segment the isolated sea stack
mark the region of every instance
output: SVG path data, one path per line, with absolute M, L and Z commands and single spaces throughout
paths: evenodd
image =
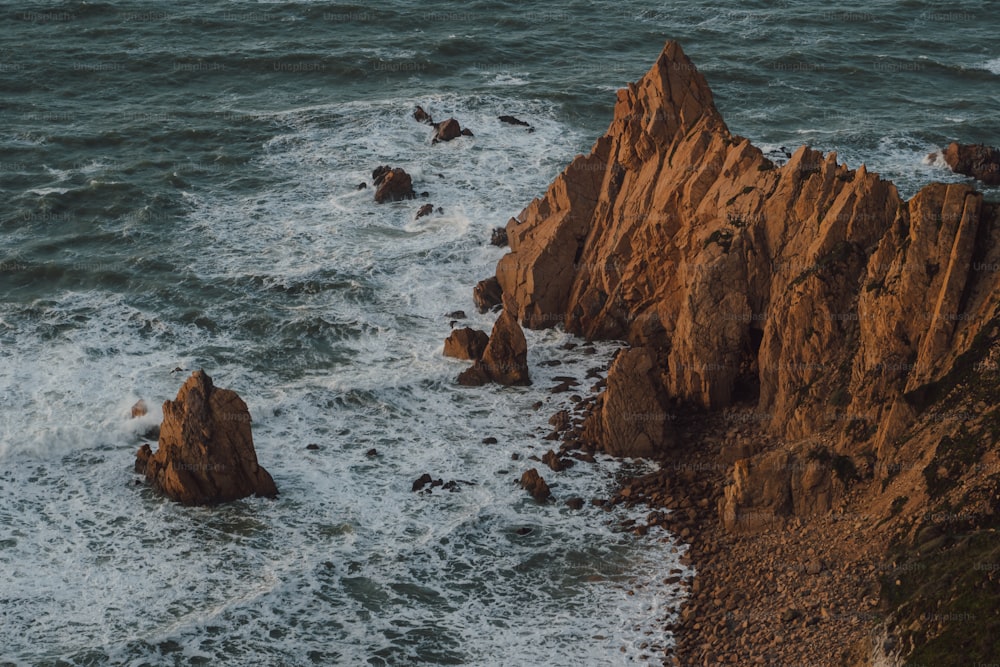
M 154 453 L 147 444 L 138 450 L 135 471 L 143 474 L 152 486 L 169 497 L 187 505 L 204 505 L 228 502 L 253 495 L 272 498 L 279 493 L 270 474 L 258 463 L 252 440 L 250 414 L 244 401 L 232 390 L 215 388 L 210 377 L 200 370 L 194 372 L 182 387 L 174 401 L 166 401 L 163 406 L 163 421 L 160 428 L 159 449 Z
M 851 169 L 829 156 L 802 146 L 780 167 L 747 140 L 732 134 L 717 110 L 705 79 L 676 43 L 670 41 L 643 79 L 619 91 L 612 123 L 587 156 L 579 156 L 506 227 L 510 250 L 475 291 L 477 306 L 504 300 L 504 312 L 531 329 L 558 326 L 589 339 L 624 339 L 632 345 L 610 368 L 605 391 L 597 400 L 583 430 L 588 445 L 625 456 L 681 456 L 685 447 L 717 448 L 731 443 L 679 439 L 672 422 L 677 415 L 701 414 L 703 423 L 725 409 L 747 410 L 749 442 L 719 458 L 711 506 L 724 530 L 743 533 L 773 529 L 838 512 L 866 517 L 852 526 L 870 532 L 868 544 L 894 544 L 893 563 L 925 557 L 927 535 L 948 537 L 932 543 L 937 550 L 1000 526 L 1000 475 L 996 475 L 1000 434 L 1000 208 L 969 185 L 930 183 L 907 201 L 891 183 L 862 167 Z M 914 634 L 911 623 L 927 612 L 956 609 L 962 596 L 944 587 L 937 591 L 898 590 L 882 602 L 895 652 L 904 655 L 946 633 L 974 630 L 943 622 Z M 946 551 L 933 554 L 946 573 L 969 571 L 968 559 Z M 690 664 L 733 657 L 695 650 Z M 937 516 L 953 517 L 958 507 L 963 514 L 945 526 L 934 526 Z M 878 568 L 871 568 L 871 580 L 857 585 L 879 587 Z M 487 303 L 481 297 L 488 285 L 494 297 Z M 986 164 L 979 152 L 967 161 Z

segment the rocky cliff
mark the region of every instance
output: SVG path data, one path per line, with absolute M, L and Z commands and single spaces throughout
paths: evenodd
M 649 73 L 619 92 L 611 125 L 586 156 L 576 157 L 544 193 L 507 224 L 510 252 L 499 261 L 495 276 L 508 307 L 527 328 L 561 326 L 586 338 L 625 339 L 633 346 L 610 367 L 606 390 L 588 419 L 583 433 L 610 454 L 664 455 L 676 448 L 669 412 L 718 411 L 736 405 L 751 409 L 760 434 L 779 444 L 769 447 L 749 445 L 731 469 L 717 512 L 728 530 L 756 530 L 791 517 L 825 513 L 844 501 L 856 482 L 867 482 L 868 498 L 895 522 L 905 504 L 912 516 L 960 498 L 930 493 L 931 481 L 942 476 L 957 485 L 964 469 L 933 463 L 942 441 L 972 427 L 967 419 L 930 420 L 926 414 L 967 379 L 997 336 L 1000 295 L 1000 205 L 989 203 L 971 185 L 931 183 L 906 201 L 893 185 L 861 166 L 853 169 L 805 146 L 779 167 L 747 140 L 732 134 L 715 107 L 708 83 L 675 42 L 668 43 Z M 985 451 L 997 450 L 996 433 L 981 430 Z M 974 408 L 994 414 L 995 396 Z M 890 492 L 910 504 L 880 502 Z M 910 533 L 920 530 L 920 521 L 908 522 Z M 964 466 L 981 462 L 970 454 Z

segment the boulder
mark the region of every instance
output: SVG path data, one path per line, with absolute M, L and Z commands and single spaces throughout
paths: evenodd
M 541 477 L 536 469 L 532 468 L 523 473 L 520 483 L 523 488 L 538 502 L 542 503 L 547 501 L 551 496 L 551 492 L 545 480 Z
M 457 379 L 458 383 L 463 386 L 481 386 L 490 382 L 490 378 L 478 361 L 467 369 L 460 373 Z
M 475 361 L 481 358 L 489 341 L 489 337 L 485 332 L 467 327 L 453 330 L 444 343 L 444 356 Z
M 450 118 L 437 125 L 437 127 L 432 142 L 434 143 L 450 141 L 462 135 L 462 129 L 458 121 L 453 118 Z
M 176 400 L 164 402 L 158 449 L 155 453 L 145 444 L 136 454 L 136 471 L 142 473 L 153 487 L 173 499 L 188 505 L 201 505 L 223 503 L 253 495 L 272 498 L 279 493 L 271 476 L 258 462 L 252 439 L 250 414 L 244 401 L 233 391 L 215 388 L 210 377 L 201 370 L 193 372 L 179 391 Z
M 145 416 L 148 412 L 148 407 L 146 403 L 143 399 L 140 399 L 132 406 L 131 411 L 131 417 L 134 418 Z
M 381 203 L 415 198 L 416 194 L 413 189 L 411 177 L 401 168 L 393 168 L 386 166 L 382 166 L 373 171 L 373 178 L 376 184 L 375 201 Z
M 432 204 L 426 204 L 421 206 L 416 215 L 414 219 L 418 219 L 425 216 L 430 215 L 434 212 L 434 208 Z
M 495 275 L 479 282 L 473 289 L 473 300 L 480 313 L 484 313 L 494 308 L 502 303 L 502 290 L 499 282 Z
M 527 344 L 523 331 L 511 311 L 504 309 L 494 326 L 480 363 L 483 369 L 491 380 L 502 385 L 531 385 L 527 361 Z
M 1000 149 L 980 144 L 960 144 L 953 141 L 943 152 L 944 160 L 954 172 L 975 178 L 988 185 L 1000 185 Z

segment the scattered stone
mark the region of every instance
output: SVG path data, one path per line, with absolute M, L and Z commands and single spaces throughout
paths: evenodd
M 523 473 L 520 483 L 522 487 L 539 502 L 545 502 L 551 497 L 551 493 L 547 484 L 534 467 Z
M 482 439 L 482 443 L 485 444 L 491 445 L 493 444 L 497 444 L 498 442 L 497 438 L 491 436 Z
M 580 510 L 584 507 L 584 502 L 583 498 L 577 497 L 574 497 L 567 499 L 566 504 L 571 510 Z
M 259 464 L 253 445 L 250 414 L 244 401 L 234 391 L 216 388 L 207 374 L 200 370 L 194 372 L 180 389 L 175 400 L 164 402 L 158 449 L 154 454 L 146 444 L 137 452 L 136 471 L 144 475 L 152 486 L 171 498 L 188 505 L 201 505 L 223 503 L 253 495 L 272 498 L 279 494 L 270 474 Z
M 563 431 L 570 427 L 570 414 L 568 410 L 561 410 L 550 417 L 548 423 L 555 428 L 556 431 Z
M 315 443 L 311 443 L 306 446 L 306 449 L 312 451 L 316 451 L 321 449 L 319 445 Z
M 432 204 L 426 204 L 421 206 L 416 215 L 415 219 L 419 219 L 422 217 L 430 215 L 434 212 L 434 208 Z
M 560 458 L 558 454 L 552 450 L 548 450 L 542 457 L 542 462 L 555 472 L 559 472 L 567 468 L 572 466 L 574 461 Z
M 366 456 L 370 458 L 374 458 L 379 456 L 377 449 L 373 448 L 372 448 L 368 450 L 367 449 Z
M 448 357 L 476 361 L 481 359 L 489 342 L 489 337 L 485 332 L 467 327 L 453 330 L 445 340 L 443 354 Z

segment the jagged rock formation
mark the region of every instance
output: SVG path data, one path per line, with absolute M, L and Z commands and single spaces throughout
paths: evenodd
M 480 309 L 498 301 L 524 325 L 535 329 L 559 325 L 586 338 L 625 339 L 632 345 L 609 368 L 607 387 L 585 422 L 583 437 L 608 452 L 628 456 L 662 456 L 683 445 L 669 420 L 633 417 L 736 407 L 755 433 L 736 442 L 713 442 L 730 471 L 716 498 L 719 523 L 732 532 L 781 527 L 789 516 L 809 517 L 836 508 L 870 517 L 872 539 L 890 538 L 907 553 L 966 572 L 969 563 L 945 550 L 954 540 L 975 545 L 1000 524 L 1000 406 L 1000 207 L 968 185 L 931 183 L 906 201 L 893 185 L 861 166 L 854 170 L 804 146 L 779 168 L 745 139 L 732 135 L 715 107 L 707 83 L 676 43 L 669 42 L 651 70 L 638 82 L 619 92 L 612 124 L 587 155 L 577 157 L 549 188 L 506 225 L 511 252 L 499 261 L 495 276 L 477 285 L 475 297 Z M 945 656 L 954 625 L 921 626 L 914 621 L 929 609 L 956 608 L 965 600 L 941 586 L 931 594 L 913 589 L 904 607 L 892 591 L 884 602 L 908 652 L 933 641 Z M 954 162 L 988 184 L 993 162 L 988 154 L 948 147 Z M 946 526 L 934 526 L 935 512 L 944 512 Z
M 909 423 L 909 403 L 950 368 L 984 324 L 973 315 L 997 301 L 998 272 L 976 271 L 973 266 L 996 257 L 995 208 L 985 204 L 970 186 L 931 184 L 907 203 L 891 183 L 803 146 L 779 169 L 747 140 L 731 134 L 714 105 L 706 81 L 674 42 L 669 42 L 648 75 L 619 93 L 612 125 L 587 156 L 577 157 L 540 198 L 534 201 L 506 226 L 511 250 L 498 264 L 495 278 L 523 325 L 539 329 L 559 324 L 587 338 L 623 338 L 655 355 L 666 398 L 712 410 L 755 398 L 771 433 L 795 441 L 832 428 L 840 433 L 839 449 L 852 454 L 862 451 L 861 442 L 886 444 Z M 616 366 L 609 374 L 608 389 L 635 381 L 635 371 Z M 606 449 L 615 450 L 614 437 L 594 431 Z M 662 451 L 670 437 L 665 431 L 651 449 Z
M 200 370 L 194 372 L 179 391 L 176 400 L 164 402 L 158 449 L 154 454 L 146 444 L 137 452 L 136 471 L 144 475 L 152 486 L 171 498 L 188 505 L 216 504 L 250 496 L 275 497 L 278 491 L 270 474 L 258 463 L 252 440 L 250 414 L 244 401 L 233 391 L 215 388 L 210 377 Z

